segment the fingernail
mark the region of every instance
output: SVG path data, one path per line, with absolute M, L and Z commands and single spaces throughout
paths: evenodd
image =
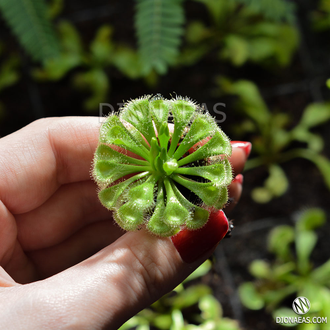
M 232 181 L 232 183 L 236 183 L 236 182 L 242 185 L 244 180 L 244 178 L 242 174 L 238 174 Z
M 177 234 L 171 238 L 173 243 L 180 255 L 183 261 L 187 263 L 192 263 L 198 259 L 208 251 L 212 250 L 221 240 L 225 236 L 228 231 L 229 227 L 228 220 L 226 216 L 222 210 L 221 210 L 211 213 L 208 221 L 205 226 L 197 230 L 191 230 L 183 229 Z
M 252 146 L 251 142 L 243 141 L 232 141 L 231 143 L 232 147 L 240 148 L 245 152 L 246 158 L 248 158 L 250 154 Z

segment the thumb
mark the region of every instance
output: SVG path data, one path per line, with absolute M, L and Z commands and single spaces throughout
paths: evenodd
M 80 329 L 117 329 L 128 319 L 144 308 L 148 306 L 175 287 L 204 261 L 210 256 L 220 240 L 224 237 L 228 230 L 228 221 L 222 210 L 212 213 L 207 223 L 203 228 L 193 231 L 184 230 L 171 238 L 158 238 L 143 230 L 136 232 L 128 232 L 111 245 L 105 248 L 90 258 L 71 268 L 48 279 L 30 284 L 30 286 L 37 286 L 38 294 L 34 296 L 33 308 L 34 322 L 34 328 L 60 329 L 70 327 Z M 19 313 L 23 313 L 21 308 Z

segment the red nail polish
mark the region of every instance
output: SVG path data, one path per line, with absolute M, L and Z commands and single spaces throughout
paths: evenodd
M 177 234 L 171 238 L 173 243 L 180 255 L 183 261 L 187 263 L 191 263 L 195 261 L 208 251 L 215 247 L 219 242 L 226 234 L 229 228 L 228 220 L 226 216 L 222 210 L 220 210 L 215 212 L 211 213 L 208 221 L 205 226 L 197 230 L 190 230 L 184 229 Z
M 236 183 L 236 182 L 242 185 L 243 183 L 244 178 L 242 174 L 238 174 L 232 181 L 232 183 Z
M 252 145 L 250 142 L 244 141 L 231 141 L 232 148 L 233 147 L 239 148 L 243 149 L 246 155 L 246 157 L 247 159 L 251 151 Z

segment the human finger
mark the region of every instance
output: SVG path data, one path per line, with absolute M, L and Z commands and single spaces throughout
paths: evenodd
M 17 236 L 24 250 L 28 251 L 47 248 L 58 244 L 65 240 L 82 228 L 90 223 L 108 219 L 113 226 L 111 212 L 102 206 L 98 199 L 96 184 L 90 180 L 89 181 L 77 182 L 61 186 L 45 203 L 33 210 L 26 213 L 15 216 L 17 225 Z
M 233 171 L 234 176 L 241 173 L 248 158 L 251 151 L 252 145 L 250 142 L 246 141 L 231 141 L 232 149 L 232 154 L 230 158 L 230 161 L 232 165 Z
M 239 200 L 241 196 L 243 187 L 242 188 L 243 182 L 243 176 L 242 174 L 238 174 L 233 180 L 229 186 L 228 189 L 228 194 L 229 198 L 227 203 L 224 208 L 226 214 L 230 213 L 234 207 L 235 207 Z
M 26 254 L 33 263 L 40 278 L 47 278 L 77 264 L 86 259 L 112 243 L 126 232 L 119 227 L 108 220 L 104 220 L 89 224 L 61 243 L 44 249 L 32 251 Z
M 49 118 L 38 120 L 16 132 L 5 137 L 0 140 L 0 198 L 13 215 L 28 212 L 44 203 L 62 184 L 87 180 L 90 176 L 90 170 L 94 152 L 97 146 L 100 124 L 99 117 L 63 117 L 59 118 Z
M 39 328 L 59 329 L 69 325 L 73 328 L 108 329 L 118 329 L 122 323 L 175 287 L 207 258 L 224 235 L 228 228 L 228 221 L 220 210 L 202 229 L 193 232 L 194 237 L 187 237 L 185 232 L 175 238 L 158 238 L 143 230 L 136 232 L 129 232 L 122 236 L 115 242 L 81 263 L 47 279 L 30 284 L 27 290 L 33 290 L 34 295 L 29 295 L 29 301 L 24 304 L 25 294 L 20 301 L 20 309 L 15 311 L 16 316 L 12 321 L 12 328 L 27 317 L 33 313 L 34 317 L 31 321 Z

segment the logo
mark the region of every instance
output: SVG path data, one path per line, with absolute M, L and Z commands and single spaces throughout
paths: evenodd
M 310 309 L 310 304 L 309 300 L 305 297 L 301 297 L 303 296 L 299 297 L 298 297 L 293 301 L 292 306 L 293 311 L 297 314 L 300 315 L 306 314 Z

